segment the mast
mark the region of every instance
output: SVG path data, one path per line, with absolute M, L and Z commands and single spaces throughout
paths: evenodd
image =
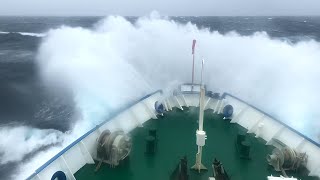
M 192 72 L 192 91 L 193 91 L 194 77 L 194 66 L 195 62 L 194 64 L 195 56 L 195 49 L 196 41 L 194 38 L 192 45 L 192 55 L 193 59 Z
M 203 131 L 204 133 L 203 128 L 203 121 L 204 107 L 204 103 L 205 89 L 202 81 L 203 79 L 203 74 L 204 62 L 204 58 L 202 61 L 201 76 L 200 92 L 199 107 L 200 107 L 199 110 L 200 111 L 199 114 L 199 131 Z
M 204 60 L 202 60 L 201 79 L 200 89 L 199 110 L 199 127 L 197 131 L 196 132 L 196 143 L 198 147 L 198 151 L 196 155 L 196 162 L 192 169 L 198 170 L 199 174 L 201 170 L 207 170 L 207 169 L 202 163 L 202 149 L 205 144 L 205 141 L 207 137 L 205 131 L 203 131 L 203 121 L 204 109 L 204 105 L 205 89 L 202 81 L 203 77 L 204 64 Z

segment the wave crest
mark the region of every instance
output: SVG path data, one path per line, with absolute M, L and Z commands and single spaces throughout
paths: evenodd
M 166 18 L 153 15 L 152 16 L 139 18 L 134 24 L 119 16 L 110 16 L 101 21 L 92 29 L 66 27 L 50 30 L 41 43 L 38 56 L 38 63 L 43 80 L 49 84 L 58 84 L 72 90 L 74 100 L 82 116 L 74 125 L 72 133 L 77 137 L 106 118 L 110 112 L 135 99 L 155 89 L 164 89 L 166 93 L 171 93 L 171 87 L 184 82 L 191 82 L 191 43 L 193 39 L 197 39 L 196 55 L 196 82 L 199 82 L 199 75 L 202 57 L 206 59 L 204 81 L 208 88 L 213 91 L 222 92 L 226 91 L 240 97 L 277 117 L 300 131 L 314 138 L 320 131 L 313 127 L 320 127 L 317 120 L 320 116 L 318 108 L 320 85 L 318 85 L 320 74 L 318 68 L 320 56 L 320 44 L 314 41 L 304 41 L 293 44 L 284 41 L 272 39 L 264 32 L 258 32 L 250 36 L 242 36 L 234 32 L 223 35 L 217 32 L 211 32 L 207 29 L 200 29 L 192 23 L 181 24 Z M 52 151 L 47 151 L 41 158 L 46 160 L 52 155 Z M 21 174 L 28 175 L 34 170 L 25 169 Z M 31 160 L 28 164 L 39 162 L 36 158 Z
M 18 34 L 24 36 L 40 37 L 44 37 L 47 35 L 44 33 L 39 33 L 25 32 L 8 32 L 0 31 L 0 34 Z

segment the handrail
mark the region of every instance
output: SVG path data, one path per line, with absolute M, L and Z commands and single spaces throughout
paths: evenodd
M 262 113 L 268 116 L 277 122 L 281 124 L 287 128 L 301 136 L 305 139 L 307 140 L 318 147 L 320 147 L 320 144 L 303 134 L 293 128 L 281 121 L 277 119 L 273 116 L 261 110 L 255 106 L 252 105 L 239 98 L 232 95 L 228 93 L 224 93 L 220 96 L 223 98 L 225 98 L 225 96 L 229 96 L 236 99 L 241 102 L 247 105 L 260 112 L 261 113 Z
M 26 179 L 29 180 L 30 180 L 38 174 L 44 169 L 66 152 L 90 134 L 100 127 L 120 113 L 129 108 L 140 102 L 157 93 L 162 93 L 162 90 L 158 90 L 145 96 L 137 100 L 118 110 L 114 113 L 106 120 L 93 128 L 77 139 L 70 144 L 53 157 L 41 166 L 32 174 Z
M 90 130 L 86 133 L 77 139 L 69 145 L 62 150 L 57 154 L 41 166 L 32 174 L 26 180 L 30 180 L 34 177 L 53 162 L 70 149 L 90 134 L 103 125 L 111 119 L 125 110 L 142 101 L 155 94 L 159 92 L 162 93 L 162 90 L 158 90 L 148 95 L 147 95 L 140 99 L 135 101 L 120 109 L 114 113 L 106 120 Z M 221 96 L 222 100 L 224 97 L 229 96 L 236 99 L 241 102 L 264 114 L 268 116 L 277 122 L 281 124 L 287 128 L 301 136 L 305 139 L 307 140 L 318 147 L 320 147 L 320 144 L 308 137 L 281 121 L 277 119 L 271 115 L 261 110 L 255 106 L 248 103 L 241 99 L 230 94 L 225 92 Z M 183 95 L 185 93 L 188 94 L 188 92 L 182 92 Z

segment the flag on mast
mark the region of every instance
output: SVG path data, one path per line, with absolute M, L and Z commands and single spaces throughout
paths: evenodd
M 193 41 L 192 48 L 192 54 L 194 54 L 195 46 L 196 42 L 195 38 Z

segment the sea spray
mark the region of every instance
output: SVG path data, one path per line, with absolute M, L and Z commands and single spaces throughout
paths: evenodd
M 206 63 L 204 81 L 208 89 L 218 92 L 228 92 L 237 96 L 273 115 L 299 131 L 312 137 L 316 137 L 317 131 L 313 126 L 320 126 L 315 122 L 320 116 L 317 109 L 317 103 L 320 99 L 318 93 L 320 89 L 319 83 L 320 73 L 318 66 L 320 57 L 320 44 L 312 40 L 290 44 L 285 41 L 271 39 L 265 32 L 258 32 L 250 36 L 242 36 L 234 32 L 223 34 L 216 32 L 211 32 L 207 29 L 200 29 L 192 23 L 180 24 L 167 18 L 162 18 L 153 14 L 149 17 L 142 17 L 132 24 L 124 18 L 119 16 L 110 16 L 102 20 L 92 29 L 87 29 L 76 27 L 62 27 L 50 30 L 44 38 L 39 49 L 38 58 L 38 65 L 44 82 L 51 84 L 57 84 L 71 90 L 76 104 L 82 116 L 75 123 L 70 135 L 61 135 L 66 139 L 64 145 L 81 134 L 107 118 L 110 112 L 156 89 L 165 89 L 167 93 L 171 93 L 173 88 L 180 83 L 191 81 L 191 43 L 193 39 L 197 39 L 196 67 L 196 82 L 199 82 L 200 58 L 205 57 Z M 36 156 L 28 162 L 23 164 L 18 179 L 33 173 L 34 169 L 24 167 L 32 165 L 34 167 L 48 160 L 58 148 L 54 148 L 45 152 L 41 152 L 41 156 Z

